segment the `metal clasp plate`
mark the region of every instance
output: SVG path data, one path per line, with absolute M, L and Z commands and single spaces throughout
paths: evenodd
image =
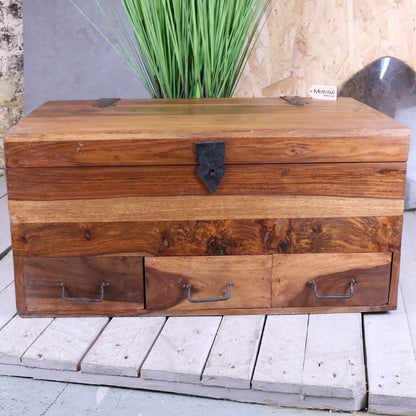
M 225 158 L 225 141 L 214 141 L 212 142 L 207 142 L 195 143 L 196 149 L 196 155 L 197 159 L 200 164 L 198 168 L 198 174 L 205 184 L 210 192 L 212 193 L 216 192 L 221 180 L 225 176 L 226 168 L 223 162 Z

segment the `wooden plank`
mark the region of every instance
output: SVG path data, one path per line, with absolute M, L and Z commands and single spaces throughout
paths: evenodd
M 21 257 L 40 256 L 81 256 L 129 253 L 137 255 L 164 256 L 193 255 L 245 255 L 341 252 L 348 253 L 389 251 L 401 245 L 402 216 L 388 217 L 365 217 L 285 219 L 218 220 L 180 221 L 87 223 L 39 224 L 14 224 L 13 229 L 14 254 Z
M 402 412 L 414 413 L 416 409 L 416 361 L 406 315 L 401 296 L 399 296 L 397 311 L 391 313 L 379 315 L 364 315 L 364 324 L 369 394 L 368 407 L 370 412 L 383 413 L 388 412 L 395 407 L 399 408 Z
M 301 107 L 291 106 L 279 99 L 273 98 L 235 98 L 231 99 L 220 99 L 215 102 L 208 100 L 159 100 L 155 103 L 148 100 L 122 100 L 107 108 L 97 109 L 97 101 L 79 101 L 68 106 L 65 102 L 48 102 L 8 131 L 8 139 L 17 141 L 24 135 L 48 134 L 45 139 L 73 134 L 80 135 L 89 133 L 101 136 L 109 132 L 132 133 L 142 138 L 153 137 L 163 138 L 168 137 L 178 138 L 197 133 L 205 138 L 231 134 L 235 137 L 259 137 L 278 134 L 282 136 L 289 133 L 295 136 L 305 136 L 312 135 L 316 137 L 338 136 L 343 133 L 346 137 L 364 137 L 373 136 L 378 133 L 388 137 L 408 134 L 409 130 L 399 123 L 350 98 L 341 98 L 336 102 L 321 102 L 309 99 L 307 106 Z M 342 124 L 339 120 L 342 112 Z
M 184 383 L 199 383 L 207 358 L 222 318 L 217 316 L 211 317 L 205 317 L 176 317 L 168 319 L 162 331 L 144 363 L 141 370 L 141 378 L 146 379 L 172 381 Z
M 0 329 L 12 319 L 16 313 L 16 309 L 15 290 L 14 284 L 10 284 L 10 285 L 1 291 L 0 292 Z
M 111 375 L 137 377 L 140 369 L 152 346 L 164 325 L 166 318 L 162 317 L 151 318 L 147 317 L 145 318 L 113 318 L 82 361 L 81 366 L 81 372 Z
M 271 307 L 271 284 L 272 256 L 186 256 L 184 257 L 157 257 L 145 259 L 146 299 L 146 308 L 150 310 L 159 310 L 168 309 L 185 311 L 190 310 L 229 308 L 246 308 Z M 221 298 L 226 300 L 197 303 L 189 301 L 189 296 L 194 300 Z M 186 285 L 192 285 L 188 289 Z
M 262 333 L 265 317 L 261 315 L 256 315 L 252 316 L 225 316 L 222 321 L 202 376 L 202 385 L 218 386 L 229 388 L 249 389 Z
M 0 291 L 1 291 L 6 287 L 12 282 L 13 282 L 14 277 L 13 268 L 13 256 L 11 250 L 7 255 L 0 260 Z
M 360 398 L 364 407 L 367 395 L 366 388 L 366 379 L 364 358 L 361 314 L 327 314 L 325 315 L 311 315 L 309 319 L 308 335 L 307 339 L 303 375 L 303 383 L 302 392 L 306 395 L 321 397 L 331 397 Z
M 121 315 L 130 315 L 144 308 L 143 267 L 143 258 L 131 256 L 127 257 L 114 256 L 102 257 L 85 257 L 26 258 L 22 259 L 23 265 L 22 275 L 17 275 L 16 281 L 24 281 L 18 291 L 18 298 L 21 290 L 26 311 L 47 314 L 64 314 L 68 316 L 83 315 L 103 315 L 108 316 L 109 312 Z M 88 299 L 94 300 L 99 299 L 103 290 L 103 302 L 74 302 L 63 299 L 62 284 L 65 284 L 65 296 L 69 298 Z
M 282 254 L 273 256 L 273 299 L 272 303 L 274 307 L 312 306 L 349 305 L 380 305 L 387 304 L 389 296 L 392 253 L 388 252 L 376 253 L 335 253 L 301 254 L 297 255 L 291 254 Z M 313 280 L 316 285 L 316 290 L 319 296 L 349 296 L 353 290 L 353 296 L 345 299 L 318 299 L 314 293 L 314 286 L 308 283 Z M 351 290 L 351 280 L 356 281 Z
M 257 390 L 285 393 L 301 393 L 303 381 L 303 367 L 308 324 L 308 315 L 288 315 L 276 316 L 268 315 L 266 321 L 264 332 L 256 365 L 252 381 L 252 389 Z
M 210 192 L 197 174 L 197 165 L 181 166 L 145 166 L 111 167 L 45 168 L 30 169 L 26 168 L 8 168 L 9 200 L 53 200 L 149 196 L 206 195 Z M 307 195 L 369 197 L 395 199 L 404 198 L 406 169 L 406 163 L 356 163 L 352 164 L 338 163 L 324 163 L 320 164 L 283 164 L 227 165 L 226 172 L 215 195 Z
M 195 164 L 194 142 L 207 141 L 196 133 L 188 139 L 142 139 L 136 130 L 134 133 L 108 133 L 105 140 L 102 135 L 88 133 L 68 135 L 67 140 L 51 136 L 45 140 L 45 136 L 39 135 L 21 138 L 6 136 L 5 149 L 7 167 L 98 166 L 167 165 Z M 350 132 L 347 128 L 341 137 L 299 137 L 296 131 L 286 133 L 286 137 L 273 138 L 267 137 L 251 137 L 247 138 L 233 137 L 233 132 L 218 133 L 216 140 L 226 140 L 226 163 L 321 163 L 330 162 L 334 163 L 351 162 L 403 162 L 407 159 L 409 143 L 408 133 L 404 130 L 397 132 L 397 136 L 387 137 L 382 130 L 373 132 L 379 136 L 371 137 L 353 137 L 343 137 Z M 278 137 L 281 133 L 274 130 L 273 134 Z M 33 139 L 39 140 L 33 147 Z M 136 140 L 140 138 L 140 145 Z M 296 136 L 291 138 L 291 133 Z
M 397 249 L 393 248 L 392 251 L 391 279 L 390 282 L 389 303 L 395 310 L 397 306 L 397 300 L 399 288 L 400 263 L 401 253 L 400 248 Z
M 22 357 L 22 364 L 30 367 L 77 371 L 82 359 L 108 322 L 108 318 L 57 318 L 51 324 L 28 349 Z
M 49 102 L 34 112 L 9 131 L 5 138 L 5 153 L 8 167 L 93 165 L 98 166 L 195 164 L 195 152 L 194 143 L 210 140 L 224 140 L 226 144 L 226 163 L 285 163 L 389 161 L 406 161 L 409 147 L 409 130 L 393 120 L 360 103 L 348 98 L 342 98 L 335 102 L 310 101 L 308 105 L 301 108 L 289 105 L 277 98 L 261 98 L 247 99 L 236 98 L 216 101 L 206 100 L 194 100 L 182 102 L 167 100 L 155 102 L 147 100 L 121 100 L 113 106 L 103 109 L 96 109 L 97 101 L 59 102 Z
M 13 262 L 15 281 L 14 279 L 15 288 L 17 312 L 21 317 L 25 316 L 26 309 L 26 303 L 24 295 L 24 283 L 25 285 L 23 274 L 23 259 L 13 255 Z
M 5 364 L 20 364 L 21 360 L 21 357 L 31 345 L 42 333 L 53 320 L 49 318 L 41 318 L 25 319 L 15 316 L 0 332 L 0 363 Z
M 264 196 L 256 195 L 234 196 L 207 195 L 203 196 L 134 197 L 130 198 L 114 198 L 103 200 L 98 199 L 53 201 L 9 201 L 12 225 L 19 223 L 41 223 L 50 224 L 62 222 L 95 222 L 162 221 L 211 220 L 281 218 L 353 217 L 374 216 L 395 216 L 403 214 L 403 200 L 397 199 L 387 199 L 311 196 Z
M 10 225 L 8 220 L 9 216 L 8 203 L 7 196 L 2 196 L 4 197 L 0 197 L 0 256 L 4 252 L 11 246 L 11 242 Z

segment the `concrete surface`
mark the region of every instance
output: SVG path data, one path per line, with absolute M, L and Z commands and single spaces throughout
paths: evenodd
M 160 415 L 181 416 L 192 415 L 215 416 L 296 416 L 300 415 L 311 416 L 327 416 L 331 414 L 339 416 L 363 415 L 370 416 L 365 413 L 340 413 L 328 411 L 315 411 L 277 408 L 273 406 L 239 403 L 235 402 L 146 391 L 73 384 L 0 376 L 0 416 L 90 416 L 94 415 L 105 416 L 156 416 Z

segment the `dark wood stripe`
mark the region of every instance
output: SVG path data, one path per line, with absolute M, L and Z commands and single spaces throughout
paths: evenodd
M 317 218 L 202 221 L 190 221 L 79 223 L 51 223 L 15 224 L 12 228 L 13 249 L 15 256 L 47 256 L 51 257 L 101 255 L 120 253 L 132 253 L 154 256 L 203 255 L 237 255 L 282 253 L 363 252 L 393 251 L 400 248 L 401 236 L 402 216 L 389 217 Z
M 10 200 L 42 200 L 87 199 L 142 196 L 203 195 L 209 194 L 207 188 L 197 174 L 197 166 L 159 166 L 119 167 L 39 168 L 35 169 L 21 168 L 8 168 L 8 192 Z M 228 165 L 226 173 L 215 193 L 219 195 L 300 195 L 366 197 L 404 199 L 406 163 L 362 163 L 348 164 L 344 163 L 334 164 L 322 164 L 238 165 Z
M 54 314 L 57 310 L 65 311 L 69 314 L 80 312 L 105 312 L 115 314 L 133 314 L 144 307 L 143 266 L 143 259 L 139 257 L 74 257 L 69 258 L 23 258 L 23 275 L 18 275 L 18 279 L 22 278 L 24 282 L 23 288 L 27 309 L 35 311 L 41 309 Z M 104 291 L 104 300 L 100 302 L 75 302 L 62 299 L 62 288 L 58 285 L 65 284 L 65 296 L 72 298 L 96 299 L 100 297 L 100 287 L 103 282 L 108 284 Z
M 391 252 L 384 253 L 332 253 L 293 255 L 278 255 L 274 257 L 273 296 L 273 307 L 299 307 L 308 305 L 312 307 L 337 305 L 378 305 L 387 304 L 389 295 L 391 262 L 392 256 Z M 313 285 L 307 283 L 312 280 L 315 282 L 318 296 L 353 296 L 343 299 L 319 299 L 315 296 Z M 351 279 L 355 282 L 351 294 Z
M 365 162 L 404 162 L 407 158 L 409 142 L 408 136 L 400 137 L 329 137 L 318 138 L 308 137 L 286 137 L 272 138 L 268 137 L 244 138 L 211 138 L 206 135 L 200 138 L 196 135 L 191 139 L 149 139 L 135 140 L 132 134 L 123 139 L 112 139 L 110 135 L 104 140 L 83 140 L 81 136 L 76 140 L 59 140 L 43 141 L 40 136 L 37 140 L 5 141 L 6 167 L 48 167 L 71 166 L 110 166 L 149 165 L 192 165 L 196 163 L 195 142 L 214 140 L 224 140 L 226 144 L 226 154 L 225 163 L 232 164 L 282 163 Z

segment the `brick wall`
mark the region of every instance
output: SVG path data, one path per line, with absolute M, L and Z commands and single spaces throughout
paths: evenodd
M 20 119 L 23 113 L 24 102 L 23 99 L 23 35 L 22 4 L 23 0 L 0 0 L 0 176 L 4 171 L 3 133 Z

